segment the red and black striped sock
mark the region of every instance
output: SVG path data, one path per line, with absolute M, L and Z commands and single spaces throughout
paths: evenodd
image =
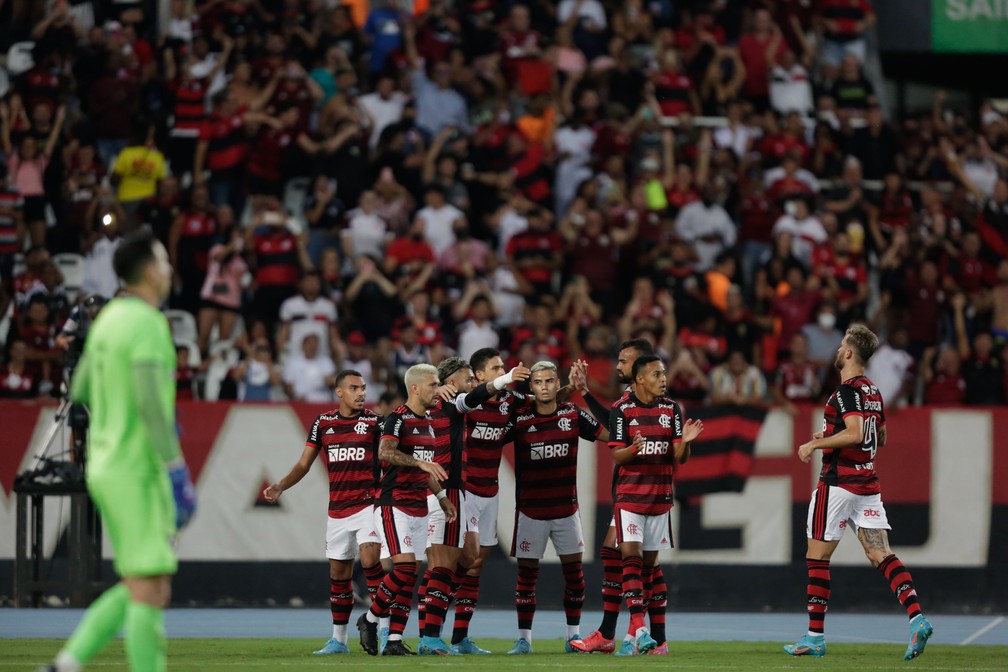
M 565 583 L 563 603 L 568 626 L 579 626 L 585 598 L 585 582 L 582 561 L 577 561 L 562 565 Z
M 648 604 L 648 617 L 650 633 L 660 647 L 666 640 L 666 624 L 667 586 L 662 569 L 659 564 L 652 567 L 651 582 L 651 587 Z
M 429 567 L 425 572 L 419 584 L 417 595 L 417 610 L 419 635 L 424 636 L 426 625 L 427 601 L 427 591 L 431 574 L 431 570 Z
M 623 558 L 622 565 L 623 570 L 622 575 L 623 592 L 631 618 L 628 633 L 635 636 L 637 629 L 645 627 L 644 614 L 645 610 L 644 605 L 642 577 L 643 562 L 641 556 L 628 556 Z
M 536 586 L 539 572 L 539 568 L 519 565 L 517 573 L 517 584 L 515 594 L 515 602 L 519 630 L 531 630 L 536 608 Z
M 809 620 L 809 632 L 820 635 L 824 633 L 824 621 L 830 595 L 830 562 L 826 560 L 807 559 L 808 578 L 807 593 L 807 605 Z
M 380 563 L 377 563 L 370 567 L 362 567 L 366 580 L 368 592 L 373 602 L 376 598 L 378 589 L 384 577 L 385 573 Z
M 332 621 L 334 625 L 344 625 L 348 624 L 354 602 L 354 596 L 350 579 L 339 580 L 331 579 L 330 594 Z
M 653 566 L 643 566 L 641 571 L 642 591 L 643 603 L 646 612 L 649 606 L 652 588 L 652 584 Z
M 462 579 L 455 597 L 456 603 L 454 629 L 452 639 L 452 644 L 457 644 L 468 636 L 469 627 L 478 601 L 479 585 L 479 575 L 474 576 L 466 574 Z
M 402 572 L 397 572 L 397 567 L 412 563 L 399 563 L 386 573 L 376 592 L 375 598 L 370 608 L 371 613 L 376 619 L 388 615 L 390 607 L 396 600 L 403 587 L 402 583 L 404 576 Z M 415 566 L 413 570 L 414 579 L 415 581 Z
M 602 594 L 603 602 L 603 618 L 599 630 L 603 637 L 610 639 L 615 638 L 615 630 L 622 599 L 622 557 L 618 550 L 606 547 L 602 547 L 600 554 L 603 566 Z
M 912 578 L 909 572 L 895 555 L 889 555 L 878 567 L 889 583 L 891 589 L 906 610 L 908 618 L 912 619 L 922 612 Z
M 452 572 L 446 568 L 442 567 L 436 567 L 428 571 L 426 591 L 427 605 L 423 633 L 430 637 L 440 637 L 451 594 Z
M 391 574 L 396 574 L 400 588 L 389 610 L 390 622 L 390 639 L 401 639 L 406 627 L 410 613 L 414 589 L 416 585 L 416 562 L 404 562 L 394 564 Z

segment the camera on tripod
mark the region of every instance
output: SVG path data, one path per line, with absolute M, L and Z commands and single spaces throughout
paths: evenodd
M 88 331 L 94 319 L 108 300 L 98 295 L 92 295 L 78 302 L 71 312 L 56 341 L 64 350 L 63 380 L 59 392 L 59 403 L 48 433 L 30 468 L 17 477 L 18 483 L 70 483 L 83 482 L 89 420 L 88 410 L 84 405 L 72 402 L 69 397 L 70 386 L 73 374 L 83 352 Z

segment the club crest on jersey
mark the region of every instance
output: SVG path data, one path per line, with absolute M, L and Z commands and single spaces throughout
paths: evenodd
M 367 422 L 361 421 L 355 424 L 354 431 L 358 434 L 363 435 L 367 433 L 368 427 Z
M 559 418 L 558 423 L 560 430 L 565 432 L 570 431 L 572 426 L 570 418 Z
M 671 420 L 669 416 L 665 414 L 659 415 L 659 422 L 660 426 L 667 429 L 671 427 Z
M 508 402 L 505 401 L 500 404 L 499 409 L 500 413 L 503 415 L 507 415 L 509 411 L 510 407 Z

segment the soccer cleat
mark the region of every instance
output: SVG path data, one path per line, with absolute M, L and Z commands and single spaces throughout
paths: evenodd
M 490 654 L 491 652 L 481 648 L 473 641 L 470 638 L 466 637 L 459 642 L 451 646 L 451 648 L 453 655 L 483 655 Z
M 508 655 L 525 654 L 531 654 L 533 651 L 532 647 L 529 641 L 523 638 L 520 638 L 515 641 L 514 647 L 508 651 Z
M 669 653 L 668 646 L 667 642 L 663 642 L 662 644 L 657 646 L 649 652 L 649 655 L 668 655 Z
M 921 614 L 913 618 L 910 625 L 911 638 L 907 649 L 904 655 L 904 660 L 909 661 L 919 656 L 923 653 L 927 642 L 933 633 L 933 628 L 929 621 Z
M 408 648 L 403 640 L 390 640 L 387 644 L 381 655 L 384 656 L 412 656 L 417 654 Z
M 634 643 L 638 654 L 643 656 L 657 647 L 657 643 L 646 630 L 636 636 Z
M 390 631 L 389 627 L 384 627 L 379 630 L 378 634 L 379 642 L 379 652 L 382 653 L 387 645 Z
M 795 656 L 810 655 L 816 657 L 824 656 L 826 652 L 826 645 L 824 635 L 811 636 L 807 634 L 802 637 L 794 644 L 784 645 L 784 651 L 790 655 Z
M 589 653 L 597 652 L 606 653 L 613 653 L 615 650 L 615 641 L 604 637 L 599 631 L 594 631 L 586 639 L 570 641 L 570 646 L 579 651 Z
M 417 653 L 420 655 L 432 655 L 449 656 L 454 655 L 449 647 L 442 639 L 437 637 L 421 636 L 419 642 Z
M 574 635 L 568 639 L 565 644 L 565 652 L 570 653 L 577 653 L 582 652 L 581 649 L 575 647 L 572 643 L 582 641 L 581 635 Z
M 324 646 L 319 650 L 312 652 L 316 655 L 337 654 L 345 654 L 349 653 L 349 648 L 346 643 L 341 642 L 335 638 L 330 638 Z
M 624 640 L 619 649 L 615 651 L 615 656 L 625 657 L 626 656 L 636 656 L 638 653 L 634 640 Z
M 367 613 L 360 615 L 356 623 L 360 636 L 360 642 L 361 646 L 365 652 L 372 656 L 378 655 L 377 624 L 370 622 L 367 618 Z

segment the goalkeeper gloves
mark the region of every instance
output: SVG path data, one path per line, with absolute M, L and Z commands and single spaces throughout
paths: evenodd
M 187 465 L 180 459 L 168 464 L 168 471 L 172 486 L 173 494 L 176 506 L 176 525 L 179 530 L 189 523 L 196 510 L 196 492 Z

